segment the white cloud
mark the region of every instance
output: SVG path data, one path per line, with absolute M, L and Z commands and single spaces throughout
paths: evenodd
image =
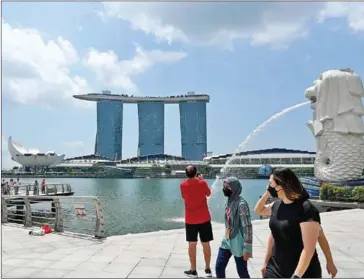
M 318 18 L 319 22 L 323 22 L 327 19 L 334 18 L 342 18 L 347 20 L 348 27 L 354 31 L 364 31 L 364 2 L 356 2 L 351 3 L 349 2 L 345 3 L 341 2 L 329 2 L 324 9 L 320 11 Z
M 83 141 L 66 141 L 68 142 L 64 142 L 64 145 L 70 148 L 84 148 L 85 145 Z
M 78 54 L 71 42 L 59 36 L 54 40 L 45 40 L 37 29 L 25 28 L 14 28 L 2 19 L 2 35 L 3 43 L 2 47 L 3 63 L 3 89 L 4 97 L 14 102 L 24 104 L 34 104 L 39 103 L 52 105 L 61 102 L 71 102 L 81 105 L 88 102 L 81 102 L 72 98 L 72 94 L 82 94 L 88 91 L 88 85 L 85 79 L 77 75 L 71 75 L 70 71 L 70 67 L 78 63 L 79 59 Z
M 293 41 L 306 35 L 308 22 L 316 16 L 317 10 L 323 7 L 323 3 L 251 3 L 245 2 L 221 3 L 122 3 L 108 2 L 104 4 L 103 17 L 116 18 L 130 22 L 132 27 L 137 30 L 141 30 L 148 34 L 152 34 L 159 40 L 163 40 L 169 43 L 174 42 L 192 43 L 202 45 L 216 45 L 226 48 L 231 48 L 235 39 L 247 39 L 254 45 L 268 45 L 274 48 L 285 48 Z
M 215 45 L 232 50 L 234 41 L 238 39 L 248 40 L 253 45 L 266 45 L 274 49 L 285 49 L 294 41 L 305 37 L 308 33 L 310 26 L 320 16 L 322 22 L 324 13 L 326 18 L 339 17 L 347 17 L 350 28 L 357 30 L 363 30 L 364 23 L 363 8 L 363 3 L 320 3 L 316 2 L 304 3 L 280 3 L 276 2 L 254 3 L 242 2 L 226 3 L 186 3 L 124 3 L 109 2 L 103 3 L 104 8 L 99 14 L 102 19 L 115 18 L 130 22 L 133 29 L 142 31 L 148 34 L 154 35 L 157 40 L 165 41 L 169 43 L 176 42 L 188 43 L 200 45 Z M 336 6 L 336 8 L 330 8 L 331 5 Z
M 119 61 L 117 54 L 114 51 L 110 50 L 106 52 L 101 52 L 91 48 L 87 56 L 84 60 L 84 64 L 92 71 L 96 74 L 98 79 L 104 83 L 104 84 L 117 87 L 134 92 L 137 91 L 137 87 L 132 80 L 133 76 L 141 74 L 158 63 L 171 63 L 179 61 L 185 58 L 187 54 L 183 52 L 179 52 L 155 50 L 145 50 L 140 46 L 136 44 L 136 54 L 132 59 Z

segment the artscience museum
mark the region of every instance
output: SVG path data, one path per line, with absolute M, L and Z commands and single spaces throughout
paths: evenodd
M 37 148 L 31 148 L 27 149 L 21 144 L 13 141 L 12 137 L 9 137 L 8 142 L 8 149 L 11 156 L 12 160 L 18 163 L 24 167 L 37 168 L 42 168 L 59 165 L 65 159 L 65 154 L 58 155 L 53 151 L 49 151 L 44 153 L 39 151 Z

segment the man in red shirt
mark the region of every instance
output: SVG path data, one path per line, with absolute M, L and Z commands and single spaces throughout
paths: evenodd
M 211 219 L 207 203 L 207 197 L 211 196 L 211 191 L 205 180 L 196 178 L 197 170 L 195 166 L 188 166 L 186 169 L 186 173 L 187 179 L 181 183 L 180 187 L 181 189 L 181 195 L 185 202 L 185 211 L 186 241 L 189 242 L 189 250 L 188 248 L 190 262 L 191 266 L 190 270 L 184 272 L 188 277 L 197 278 L 198 276 L 196 269 L 196 252 L 198 236 L 199 235 L 203 250 L 205 262 L 205 269 L 206 277 L 212 277 L 210 265 L 211 257 L 211 250 L 209 242 L 213 240 L 213 233 L 211 223 Z

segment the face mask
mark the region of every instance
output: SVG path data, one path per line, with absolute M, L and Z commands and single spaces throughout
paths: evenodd
M 230 197 L 232 194 L 232 190 L 229 189 L 224 187 L 223 190 L 223 192 L 226 197 Z
M 276 188 L 274 188 L 269 185 L 267 188 L 267 190 L 273 198 L 277 198 L 278 196 L 278 194 L 276 190 L 274 189 Z

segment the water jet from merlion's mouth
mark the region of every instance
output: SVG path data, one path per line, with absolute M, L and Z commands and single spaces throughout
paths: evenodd
M 232 155 L 226 162 L 224 166 L 220 171 L 220 174 L 216 179 L 211 187 L 213 194 L 215 191 L 215 189 L 220 179 L 220 177 L 224 178 L 227 176 L 228 172 L 227 172 L 229 164 L 234 160 L 238 153 L 243 152 L 248 143 L 249 143 L 254 136 L 260 132 L 269 124 L 273 121 L 279 118 L 289 112 L 311 103 L 311 101 L 308 101 L 301 103 L 287 108 L 278 113 L 277 113 L 262 123 L 248 135 L 244 141 L 240 144 L 239 145 Z

